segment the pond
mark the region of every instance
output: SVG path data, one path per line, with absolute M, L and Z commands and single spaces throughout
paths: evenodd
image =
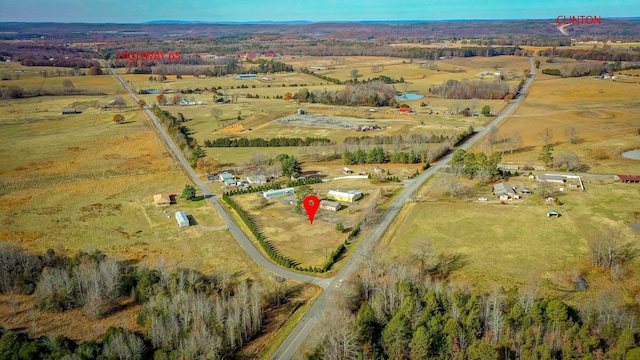
M 627 151 L 621 154 L 623 158 L 624 157 L 630 159 L 636 160 L 640 160 L 640 149 L 637 149 L 633 150 Z
M 419 99 L 425 97 L 422 95 L 412 93 L 408 93 L 406 94 L 400 95 L 396 95 L 395 98 L 397 99 L 414 100 Z

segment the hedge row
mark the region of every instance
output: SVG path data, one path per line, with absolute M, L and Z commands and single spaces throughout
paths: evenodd
M 306 179 L 301 179 L 290 181 L 287 183 L 287 187 L 293 187 L 312 184 L 322 183 L 322 179 L 318 178 L 308 178 Z
M 281 189 L 281 185 L 279 184 L 273 183 L 271 184 L 258 186 L 254 187 L 246 188 L 239 188 L 226 192 L 225 195 L 231 196 L 235 195 L 253 193 L 258 192 L 262 192 L 270 190 L 274 190 Z
M 272 260 L 283 267 L 290 268 L 298 268 L 293 260 L 279 254 L 275 248 L 258 229 L 253 221 L 245 211 L 231 199 L 229 195 L 225 194 L 221 197 L 234 209 L 256 238 L 261 246 Z

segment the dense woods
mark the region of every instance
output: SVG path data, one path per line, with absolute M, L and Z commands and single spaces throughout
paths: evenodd
M 189 269 L 179 269 L 172 273 L 163 268 L 155 269 L 140 268 L 108 258 L 100 252 L 80 253 L 73 257 L 60 257 L 51 249 L 41 256 L 28 254 L 5 243 L 0 244 L 0 292 L 7 293 L 33 294 L 41 311 L 63 311 L 77 307 L 83 308 L 87 314 L 97 319 L 116 311 L 123 298 L 130 296 L 142 307 L 137 320 L 144 329 L 143 334 L 135 334 L 123 329 L 109 329 L 100 343 L 92 341 L 78 345 L 65 337 L 30 339 L 26 335 L 0 328 L 0 359 L 61 358 L 65 355 L 77 354 L 74 358 L 131 359 L 151 358 L 172 359 L 197 358 L 223 358 L 231 356 L 261 329 L 264 309 L 269 304 L 266 299 L 274 297 L 258 285 L 247 281 L 234 280 L 231 274 L 216 272 L 206 275 Z
M 381 81 L 373 81 L 369 82 L 346 86 L 343 90 L 338 91 L 320 90 L 314 90 L 310 91 L 306 88 L 300 89 L 297 93 L 293 95 L 293 98 L 304 102 L 328 104 L 328 105 L 367 106 L 388 106 L 396 103 L 395 96 L 396 92 L 393 87 Z
M 314 353 L 309 355 L 309 359 L 337 359 L 354 358 L 377 359 L 623 359 L 636 359 L 640 357 L 640 341 L 637 328 L 637 317 L 623 306 L 620 298 L 612 294 L 606 295 L 581 308 L 574 308 L 559 300 L 540 297 L 534 288 L 526 287 L 495 288 L 487 293 L 481 293 L 446 282 L 446 275 L 455 263 L 455 256 L 435 255 L 428 250 L 416 251 L 408 267 L 402 263 L 380 264 L 369 260 L 365 265 L 365 269 L 350 287 L 343 290 L 343 296 L 332 307 L 319 332 L 320 344 Z

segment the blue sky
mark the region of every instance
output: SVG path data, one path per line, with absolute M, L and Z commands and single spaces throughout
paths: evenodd
M 554 19 L 559 15 L 587 15 L 607 17 L 625 17 L 640 16 L 640 0 L 634 0 L 482 0 L 403 0 L 399 1 L 379 0 L 292 0 L 211 0 L 199 1 L 176 0 L 0 0 L 0 22 L 98 22 L 135 23 L 157 20 L 220 21 L 288 21 L 297 20 L 320 21 L 401 20 L 509 19 Z

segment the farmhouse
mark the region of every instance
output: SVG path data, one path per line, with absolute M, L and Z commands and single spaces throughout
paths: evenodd
M 287 188 L 270 190 L 263 192 L 263 197 L 266 199 L 270 199 L 274 198 L 288 195 L 292 195 L 295 193 L 295 189 L 291 187 Z
M 332 201 L 325 200 L 321 200 L 320 205 L 320 209 L 322 209 L 332 211 L 338 211 L 342 206 L 340 203 Z
M 517 199 L 519 198 L 514 188 L 510 185 L 502 183 L 499 183 L 494 185 L 493 190 L 494 193 L 500 200 Z
M 544 175 L 540 175 L 536 176 L 536 180 L 540 182 L 545 182 L 564 183 L 566 180 L 563 176 L 559 175 L 550 174 L 546 174 Z
M 181 227 L 187 227 L 190 225 L 189 220 L 186 215 L 183 211 L 178 211 L 175 213 L 175 217 L 180 228 Z
M 617 180 L 618 180 L 625 183 L 640 183 L 640 176 L 638 175 L 616 175 Z
M 352 203 L 358 200 L 363 196 L 362 192 L 356 191 L 357 190 L 346 191 L 334 190 L 330 190 L 327 194 L 327 199 L 334 200 L 344 202 Z
M 166 194 L 155 194 L 153 197 L 155 206 L 167 206 L 171 205 L 171 199 L 170 195 Z
M 79 113 L 76 108 L 64 108 L 63 107 L 62 112 L 63 115 L 68 114 L 75 114 Z
M 266 176 L 262 175 L 257 175 L 253 176 L 248 176 L 247 178 L 247 182 L 250 184 L 264 184 L 268 181 L 267 180 Z
M 219 179 L 221 182 L 225 182 L 225 180 L 235 180 L 235 177 L 231 174 L 227 172 L 224 172 L 219 174 Z

